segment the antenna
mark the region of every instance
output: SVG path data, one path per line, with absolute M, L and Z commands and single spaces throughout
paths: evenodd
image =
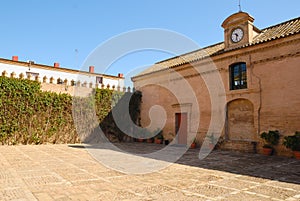
M 239 6 L 238 4 L 239 10 L 239 12 L 242 12 L 241 5 L 241 0 L 239 0 Z

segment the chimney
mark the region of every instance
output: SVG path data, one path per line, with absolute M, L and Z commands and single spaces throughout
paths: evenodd
M 54 65 L 54 67 L 59 68 L 60 66 L 61 65 L 57 62 L 55 62 Z
M 89 73 L 94 73 L 94 66 L 89 66 Z
M 12 61 L 18 61 L 18 56 L 12 56 Z
M 121 78 L 123 78 L 123 74 L 122 73 L 118 73 L 118 77 Z

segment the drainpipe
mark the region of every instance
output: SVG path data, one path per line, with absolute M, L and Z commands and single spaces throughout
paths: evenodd
M 249 57 L 250 65 L 251 69 L 251 73 L 254 77 L 258 79 L 259 87 L 259 100 L 258 115 L 258 135 L 261 131 L 260 127 L 260 120 L 261 116 L 260 116 L 262 101 L 262 91 L 261 82 L 261 78 L 258 76 L 253 72 L 254 64 L 252 63 L 252 59 L 250 54 Z

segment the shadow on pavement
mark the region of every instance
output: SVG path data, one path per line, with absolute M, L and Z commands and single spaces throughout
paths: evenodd
M 189 149 L 176 163 L 184 165 L 208 169 L 255 177 L 274 180 L 291 183 L 300 184 L 300 160 L 292 158 L 277 156 L 266 156 L 258 154 L 254 154 L 226 151 L 215 150 L 208 155 L 205 159 L 201 160 L 198 158 L 199 154 L 199 148 L 197 149 Z M 123 152 L 129 153 L 143 157 L 150 157 L 156 160 L 162 160 L 168 162 L 172 161 L 165 157 L 153 157 L 148 155 L 148 154 L 157 152 L 165 147 L 164 145 L 141 143 L 115 143 L 114 145 Z M 94 149 L 110 149 L 106 147 L 100 147 L 96 145 L 68 145 L 73 148 L 82 148 L 84 147 Z M 175 151 L 181 148 L 174 146 L 174 151 Z M 170 159 L 172 154 L 170 151 Z

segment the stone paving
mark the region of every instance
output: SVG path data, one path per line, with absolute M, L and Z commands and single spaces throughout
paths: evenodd
M 256 154 L 246 154 L 234 152 L 215 151 L 202 161 L 198 159 L 198 150 L 189 150 L 178 162 L 159 171 L 147 174 L 131 175 L 118 172 L 107 168 L 97 161 L 80 145 L 27 145 L 25 146 L 0 146 L 0 200 L 130 200 L 202 200 L 290 200 L 300 200 L 300 160 L 289 158 L 273 156 L 269 157 Z M 120 145 L 129 149 L 149 151 L 161 148 L 160 145 L 141 143 L 130 143 Z

